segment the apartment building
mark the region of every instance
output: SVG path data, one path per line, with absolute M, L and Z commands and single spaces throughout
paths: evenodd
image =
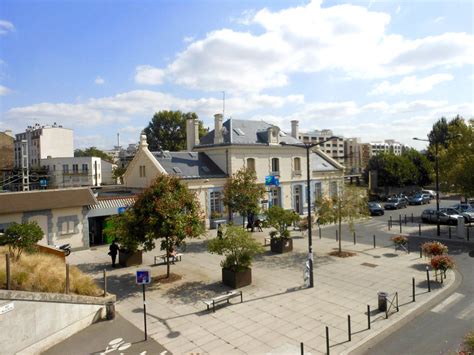
M 321 151 L 322 151 L 328 155 L 337 162 L 341 164 L 345 164 L 344 143 L 344 138 L 341 136 L 335 136 L 332 130 L 328 129 L 324 129 L 322 130 L 316 130 L 304 133 L 302 132 L 298 134 L 297 138 L 301 141 L 305 143 L 312 143 L 323 142 L 331 137 L 335 137 L 334 138 L 320 146 Z

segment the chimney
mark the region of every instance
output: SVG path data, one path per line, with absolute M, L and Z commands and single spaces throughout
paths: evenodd
M 143 149 L 148 147 L 147 139 L 146 135 L 142 133 L 140 136 L 140 140 L 139 149 Z
M 298 139 L 299 131 L 299 121 L 297 120 L 292 120 L 291 123 L 291 136 L 297 139 Z
M 223 143 L 223 136 L 222 132 L 223 124 L 223 115 L 221 114 L 216 114 L 214 115 L 215 121 L 214 140 L 214 144 L 218 144 Z
M 199 133 L 199 121 L 196 119 L 194 119 L 194 146 L 198 145 L 200 144 Z
M 196 140 L 195 135 L 196 135 L 194 119 L 192 118 L 187 118 L 186 123 L 186 129 L 187 147 L 187 151 L 192 151 L 192 150 L 196 143 Z

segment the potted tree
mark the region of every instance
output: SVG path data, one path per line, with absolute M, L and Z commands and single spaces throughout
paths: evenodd
M 275 230 L 270 232 L 270 243 L 271 251 L 275 253 L 281 253 L 288 252 L 293 250 L 293 242 L 290 237 L 290 233 L 287 227 L 300 220 L 298 214 L 293 211 L 289 210 L 285 210 L 279 206 L 271 206 L 266 213 L 267 221 L 268 225 L 274 228 Z
M 251 237 L 250 233 L 238 227 L 232 226 L 228 226 L 223 234 L 222 238 L 216 238 L 210 241 L 208 245 L 209 252 L 225 256 L 225 259 L 221 262 L 222 272 L 222 282 L 226 285 L 234 289 L 250 285 L 252 280 L 251 267 L 254 255 L 263 252 L 262 246 Z

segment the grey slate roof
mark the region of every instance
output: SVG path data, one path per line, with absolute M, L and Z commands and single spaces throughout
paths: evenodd
M 153 155 L 169 175 L 178 176 L 182 178 L 192 179 L 207 178 L 224 178 L 228 176 L 204 153 L 200 152 L 171 152 L 165 151 L 163 152 L 152 152 Z
M 311 156 L 311 162 L 312 170 L 315 171 L 323 172 L 334 171 L 338 171 L 338 168 L 322 157 L 318 154 L 316 153 L 312 153 Z
M 261 121 L 255 121 L 235 119 L 229 119 L 223 123 L 224 131 L 224 141 L 223 145 L 235 144 L 236 145 L 267 145 L 268 143 L 267 130 L 274 125 Z M 214 129 L 200 139 L 200 146 L 214 145 Z M 296 144 L 301 143 L 299 140 L 281 131 L 280 134 L 280 142 L 285 142 L 291 144 Z M 230 131 L 230 125 L 232 125 L 232 131 Z

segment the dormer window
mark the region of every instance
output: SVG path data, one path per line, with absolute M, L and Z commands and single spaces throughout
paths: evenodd
M 267 131 L 268 137 L 268 143 L 271 144 L 279 144 L 280 130 L 278 127 L 274 126 L 270 127 L 269 127 Z

